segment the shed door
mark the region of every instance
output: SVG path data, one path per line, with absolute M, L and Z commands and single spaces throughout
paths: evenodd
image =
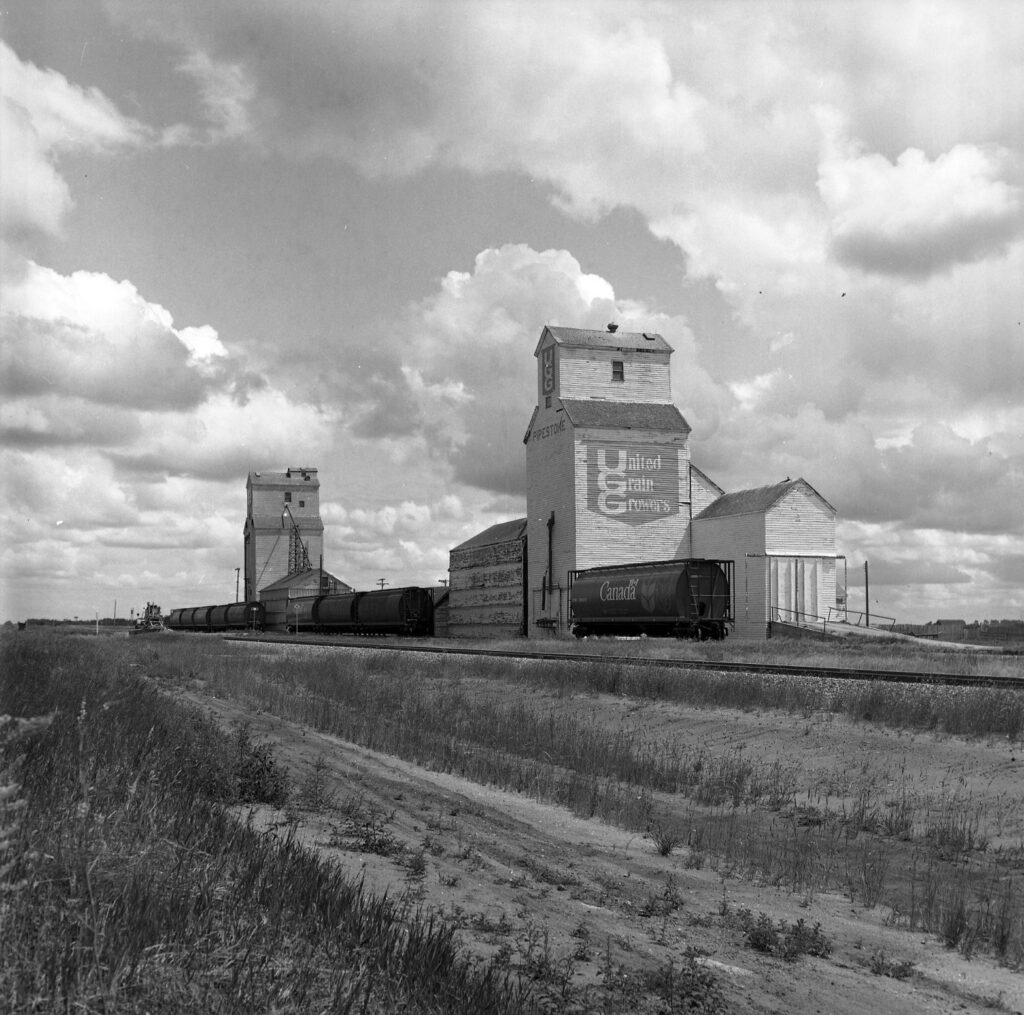
M 818 615 L 818 577 L 819 563 L 818 559 L 772 557 L 770 561 L 770 619 L 784 622 L 799 623 L 813 621 Z

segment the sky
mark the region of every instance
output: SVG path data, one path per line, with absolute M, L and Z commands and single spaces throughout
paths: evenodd
M 432 584 L 447 574 L 449 549 L 492 524 L 525 514 L 525 433 L 536 398 L 534 348 L 544 324 L 660 332 L 672 346 L 673 398 L 690 424 L 692 461 L 728 492 L 802 476 L 837 509 L 837 550 L 847 558 L 851 608 L 864 604 L 863 563 L 869 561 L 872 613 L 905 622 L 1024 616 L 1024 7 L 1015 2 L 588 2 L 413 0 L 28 0 L 0 5 L 0 379 L 2 571 L 0 618 L 123 616 L 152 599 L 165 607 L 234 601 L 250 470 L 318 467 L 327 568 L 354 586 Z

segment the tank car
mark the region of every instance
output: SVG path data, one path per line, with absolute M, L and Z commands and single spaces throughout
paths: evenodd
M 165 626 L 172 630 L 185 631 L 204 631 L 202 632 L 254 629 L 260 630 L 264 627 L 265 607 L 260 602 L 250 602 L 176 609 L 172 611 L 165 622 Z
M 172 610 L 165 620 L 165 627 L 174 630 L 178 630 L 182 629 L 181 619 L 186 610 L 180 608 Z
M 575 573 L 571 593 L 572 629 L 577 639 L 590 635 L 640 635 L 719 640 L 725 638 L 732 623 L 731 576 L 734 562 L 697 559 L 682 559 L 595 568 Z
M 358 633 L 357 605 L 363 593 L 348 593 L 320 596 L 314 605 L 313 618 L 318 630 L 336 633 Z
M 431 636 L 433 632 L 433 600 L 427 588 L 407 587 L 366 592 L 360 595 L 356 607 L 359 632 L 363 634 L 393 634 L 411 636 Z
M 265 607 L 257 601 L 249 601 L 229 604 L 213 608 L 209 616 L 209 629 L 216 631 L 254 629 L 261 630 L 263 626 L 263 619 L 265 615 Z
M 311 632 L 316 629 L 315 608 L 321 597 L 303 597 L 289 600 L 287 605 L 286 620 L 286 628 L 289 633 Z

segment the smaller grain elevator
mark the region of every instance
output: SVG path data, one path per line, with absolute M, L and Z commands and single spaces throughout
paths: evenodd
M 320 517 L 318 469 L 311 467 L 290 467 L 284 472 L 250 472 L 247 481 L 247 514 L 243 532 L 244 550 L 245 596 L 247 601 L 255 600 L 261 590 L 290 574 L 320 566 L 323 554 L 323 523 Z

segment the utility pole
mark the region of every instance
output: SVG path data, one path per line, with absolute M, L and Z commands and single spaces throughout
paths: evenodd
M 388 583 L 386 579 L 380 577 L 376 583 L 382 591 Z
M 865 623 L 866 627 L 870 628 L 870 606 L 869 583 L 869 566 L 866 559 L 864 563 L 865 587 Z
M 236 597 L 235 602 L 238 603 L 239 601 L 239 578 L 240 568 L 237 567 L 234 569 L 236 573 Z

